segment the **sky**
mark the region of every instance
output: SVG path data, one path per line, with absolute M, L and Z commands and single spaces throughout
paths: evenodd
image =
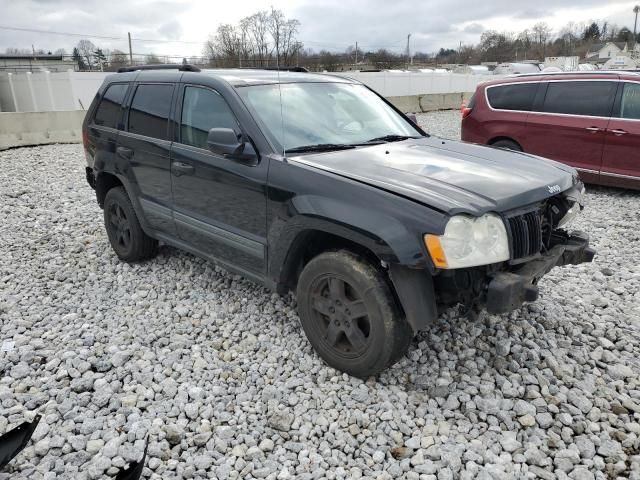
M 62 0 L 0 0 L 0 53 L 9 47 L 43 49 L 47 51 L 63 48 L 70 52 L 75 44 L 84 36 L 103 49 L 128 51 L 127 32 L 132 32 L 133 52 L 183 56 L 201 55 L 203 44 L 218 25 L 225 23 L 235 24 L 243 17 L 271 6 L 282 10 L 287 18 L 297 18 L 301 23 L 298 38 L 308 47 L 318 50 L 343 51 L 356 42 L 364 50 L 383 48 L 398 52 L 405 51 L 407 34 L 411 34 L 411 51 L 435 52 L 440 48 L 456 48 L 461 44 L 474 44 L 479 41 L 481 33 L 487 29 L 518 32 L 540 21 L 546 22 L 556 31 L 570 21 L 577 23 L 605 19 L 612 23 L 633 29 L 634 15 L 632 11 L 635 2 L 612 0 L 486 0 L 482 1 L 450 0 L 276 0 L 270 2 L 254 0 Z M 50 34 L 44 31 L 80 34 L 79 36 Z M 35 32 L 10 30 L 2 27 L 39 30 Z

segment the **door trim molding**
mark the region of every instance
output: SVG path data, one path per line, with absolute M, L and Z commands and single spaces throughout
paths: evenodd
M 171 209 L 161 205 L 157 203 L 143 198 L 139 198 L 139 202 L 142 209 L 146 217 L 148 212 L 149 213 L 163 218 L 169 220 L 173 220 L 173 217 Z
M 601 171 L 600 174 L 602 175 L 615 177 L 629 179 L 636 180 L 640 180 L 640 176 L 633 176 L 621 174 L 611 173 L 612 172 Z
M 580 172 L 595 174 L 600 174 L 600 172 L 596 170 L 594 170 L 578 167 L 573 167 Z
M 206 236 L 210 237 L 217 242 L 221 243 L 244 252 L 254 257 L 261 259 L 265 259 L 264 245 L 261 243 L 219 227 L 210 224 L 178 212 L 174 212 L 174 221 L 181 226 L 188 228 Z

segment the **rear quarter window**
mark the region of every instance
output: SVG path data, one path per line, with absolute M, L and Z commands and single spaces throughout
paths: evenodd
M 94 118 L 94 123 L 97 125 L 113 128 L 117 128 L 117 124 L 119 120 L 121 111 L 121 107 L 128 88 L 128 84 L 112 84 L 106 90 L 96 110 Z
M 487 98 L 491 107 L 495 109 L 521 111 L 531 111 L 538 87 L 538 83 L 523 83 L 521 84 L 516 84 L 495 86 L 487 88 Z

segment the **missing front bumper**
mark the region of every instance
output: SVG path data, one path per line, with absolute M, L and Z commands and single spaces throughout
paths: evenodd
M 581 232 L 574 232 L 562 239 L 562 243 L 558 243 L 543 255 L 524 264 L 510 272 L 501 272 L 495 273 L 488 285 L 486 299 L 486 308 L 489 313 L 496 314 L 505 313 L 520 307 L 523 303 L 537 300 L 539 293 L 537 283 L 539 279 L 554 267 L 572 264 L 578 264 L 592 261 L 595 255 L 595 250 L 589 246 L 589 236 Z

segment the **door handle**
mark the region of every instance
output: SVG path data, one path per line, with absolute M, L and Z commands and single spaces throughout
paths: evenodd
M 610 130 L 610 132 L 617 136 L 619 136 L 627 134 L 627 132 L 621 129 L 614 129 Z
M 597 127 L 586 127 L 586 130 L 592 133 L 596 133 L 602 130 L 601 128 Z
M 183 162 L 177 161 L 173 161 L 171 167 L 172 173 L 176 176 L 180 176 L 184 174 L 192 174 L 195 169 L 193 165 Z
M 133 150 L 127 147 L 118 146 L 116 149 L 116 153 L 122 157 L 126 159 L 130 159 L 133 155 Z

